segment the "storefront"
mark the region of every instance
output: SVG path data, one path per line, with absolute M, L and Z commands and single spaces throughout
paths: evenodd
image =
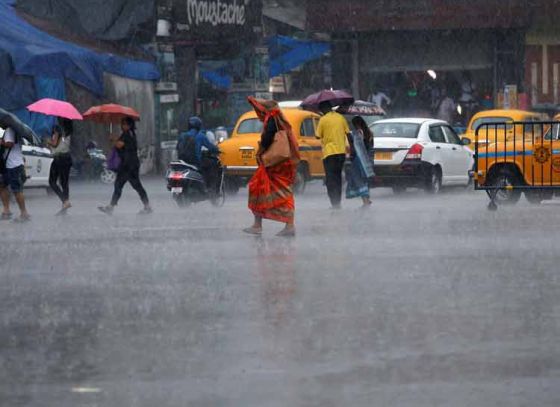
M 332 0 L 318 1 L 310 0 L 308 8 L 308 23 L 311 29 L 329 33 L 333 44 L 332 63 L 334 86 L 351 90 L 359 98 L 366 99 L 375 91 L 381 90 L 392 99 L 391 114 L 433 114 L 443 90 L 456 100 L 474 98 L 478 105 L 491 106 L 498 98 L 498 90 L 511 83 L 521 89 L 523 84 L 524 30 L 528 16 L 520 1 L 510 1 L 507 8 L 500 2 L 490 0 L 484 2 L 476 0 L 468 4 L 439 0 L 416 2 L 392 1 L 375 4 L 365 1 L 356 1 L 343 7 Z M 324 11 L 318 15 L 319 8 Z

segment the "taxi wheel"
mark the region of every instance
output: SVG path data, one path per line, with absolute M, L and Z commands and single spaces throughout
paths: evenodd
M 404 186 L 400 185 L 396 185 L 392 187 L 392 190 L 395 195 L 401 195 L 405 193 L 407 188 Z
M 224 180 L 224 187 L 225 193 L 231 196 L 235 195 L 239 192 L 240 186 L 239 181 L 234 177 L 225 177 Z
M 489 184 L 494 187 L 504 188 L 508 186 L 512 186 L 519 185 L 519 181 L 516 175 L 509 171 L 503 171 L 493 176 L 490 180 Z M 516 204 L 519 200 L 521 196 L 521 191 L 517 189 L 509 190 L 504 189 L 500 189 L 496 192 L 495 201 L 498 205 L 512 205 Z
M 544 191 L 536 191 L 532 190 L 534 191 L 527 191 L 525 192 L 525 196 L 528 202 L 535 205 L 541 204 L 543 200 L 548 200 L 552 199 L 553 195 L 553 193 L 552 192 L 548 193 Z
M 294 192 L 296 195 L 300 195 L 304 193 L 305 191 L 307 180 L 307 170 L 305 166 L 299 166 L 297 170 L 296 177 L 294 185 Z

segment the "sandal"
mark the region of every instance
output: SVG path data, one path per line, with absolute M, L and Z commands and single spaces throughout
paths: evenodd
M 296 233 L 295 229 L 291 228 L 293 229 L 284 229 L 275 235 L 278 237 L 295 237 Z
M 248 228 L 243 229 L 243 232 L 248 234 L 253 235 L 259 236 L 262 235 L 262 229 L 259 229 L 252 227 Z
M 109 206 L 101 206 L 97 209 L 104 213 L 108 215 L 112 215 L 113 213 L 113 207 Z
M 19 217 L 14 219 L 13 222 L 16 223 L 20 224 L 29 222 L 31 220 L 31 216 L 29 215 L 22 215 Z
M 138 214 L 141 215 L 148 215 L 153 213 L 153 209 L 151 208 L 145 208 L 141 210 L 140 210 Z
M 13 215 L 11 212 L 7 212 L 9 213 L 2 213 L 0 216 L 0 221 L 4 221 L 11 220 Z

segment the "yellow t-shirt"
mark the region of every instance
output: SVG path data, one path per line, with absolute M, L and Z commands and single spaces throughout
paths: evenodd
M 326 158 L 332 155 L 341 154 L 346 154 L 347 139 L 347 135 L 350 131 L 347 121 L 342 115 L 336 112 L 329 112 L 320 119 L 317 129 L 317 136 L 321 139 L 323 154 L 323 158 Z

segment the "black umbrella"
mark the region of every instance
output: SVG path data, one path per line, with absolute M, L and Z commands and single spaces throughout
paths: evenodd
M 0 127 L 5 129 L 9 127 L 13 129 L 16 134 L 16 138 L 24 138 L 32 144 L 39 144 L 37 135 L 33 131 L 31 128 L 22 122 L 13 114 L 0 108 Z

